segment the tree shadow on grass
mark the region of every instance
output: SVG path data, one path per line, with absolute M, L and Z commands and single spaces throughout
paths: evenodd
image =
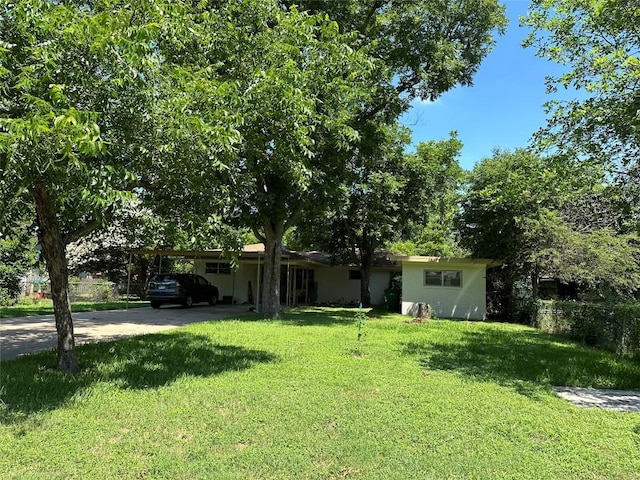
M 165 386 L 184 376 L 209 377 L 232 371 L 239 371 L 251 368 L 254 364 L 273 362 L 277 356 L 264 351 L 246 349 L 238 346 L 213 344 L 208 337 L 191 333 L 173 332 L 145 335 L 121 340 L 77 346 L 77 353 L 80 370 L 76 375 L 67 375 L 42 365 L 55 359 L 55 352 L 41 353 L 2 363 L 0 374 L 0 423 L 20 421 L 30 414 L 57 408 L 84 389 L 98 382 L 107 382 L 124 389 L 147 389 Z
M 640 363 L 605 352 L 585 347 L 557 337 L 534 331 L 513 331 L 498 329 L 488 329 L 463 332 L 459 341 L 444 343 L 435 341 L 413 342 L 403 344 L 403 352 L 408 355 L 417 356 L 424 369 L 454 372 L 466 379 L 490 382 L 509 387 L 526 396 L 537 397 L 543 392 L 548 392 L 550 385 L 640 390 Z

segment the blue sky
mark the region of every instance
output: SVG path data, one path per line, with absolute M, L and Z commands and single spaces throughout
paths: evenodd
M 503 0 L 510 21 L 506 34 L 498 37 L 496 47 L 484 60 L 474 78 L 474 85 L 470 87 L 458 87 L 444 94 L 432 104 L 415 100 L 412 108 L 402 119 L 402 123 L 413 130 L 412 140 L 414 145 L 422 141 L 446 139 L 454 129 L 464 146 L 459 160 L 463 168 L 471 169 L 476 162 L 491 155 L 495 147 L 511 150 L 527 146 L 533 133 L 546 124 L 543 104 L 552 97 L 545 93 L 545 78 L 549 75 L 556 75 L 561 71 L 561 67 L 552 62 L 536 57 L 534 48 L 521 48 L 522 40 L 526 37 L 528 30 L 519 26 L 519 17 L 526 14 L 530 2 L 526 0 Z

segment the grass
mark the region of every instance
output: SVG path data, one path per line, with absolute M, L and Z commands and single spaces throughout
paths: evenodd
M 410 324 L 401 315 L 370 314 L 366 321 L 366 336 L 359 341 L 354 309 L 302 309 L 290 312 L 279 322 L 248 317 L 197 324 L 168 332 L 78 347 L 81 374 L 67 377 L 50 368 L 54 363 L 53 354 L 39 354 L 0 364 L 0 479 L 16 478 L 319 479 L 497 478 L 640 479 L 640 415 L 574 407 L 554 395 L 549 385 L 640 389 L 640 364 L 520 326 L 478 322 L 444 321 Z
M 53 314 L 54 313 L 52 300 L 48 299 L 21 299 L 18 304 L 11 306 L 0 306 L 0 318 L 6 318 Z M 113 310 L 128 308 L 132 308 L 148 306 L 150 303 L 143 301 L 131 301 L 127 302 L 123 301 L 97 302 L 75 302 L 71 304 L 72 312 L 79 312 Z

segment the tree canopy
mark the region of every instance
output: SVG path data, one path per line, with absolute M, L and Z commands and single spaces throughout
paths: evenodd
M 182 133 L 173 131 L 172 143 L 156 133 L 166 131 L 156 128 L 170 118 L 180 117 L 180 109 L 167 116 L 162 110 L 168 97 L 165 78 L 170 78 L 161 59 L 158 37 L 167 27 L 168 12 L 162 6 L 176 10 L 176 5 L 143 1 L 54 2 L 46 0 L 19 0 L 3 4 L 0 13 L 0 166 L 3 173 L 0 183 L 0 227 L 5 230 L 15 218 L 35 211 L 34 223 L 51 283 L 58 336 L 58 368 L 73 372 L 77 367 L 74 350 L 73 327 L 68 297 L 66 246 L 107 222 L 140 185 L 151 185 L 150 175 L 154 155 L 176 144 Z M 168 154 L 163 163 L 166 169 L 178 170 Z M 189 165 L 188 161 L 202 156 L 192 155 L 185 158 L 181 165 Z M 176 32 L 187 25 L 174 23 Z
M 474 256 L 492 258 L 503 262 L 498 278 L 504 295 L 502 309 L 510 316 L 515 284 L 529 278 L 535 298 L 540 277 L 554 278 L 564 283 L 611 290 L 623 295 L 631 294 L 637 287 L 640 271 L 636 236 L 625 232 L 617 222 L 618 217 L 612 210 L 609 218 L 592 221 L 592 216 L 604 211 L 603 205 L 596 211 L 586 211 L 590 198 L 607 197 L 603 192 L 609 188 L 602 170 L 580 162 L 569 162 L 557 157 L 542 157 L 523 149 L 512 151 L 496 151 L 493 157 L 485 159 L 476 166 L 470 175 L 460 214 L 461 240 Z
M 369 145 L 362 145 L 347 167 L 348 171 L 341 185 L 341 194 L 330 208 L 301 222 L 295 239 L 306 248 L 312 248 L 331 252 L 337 261 L 350 262 L 360 269 L 361 292 L 360 299 L 364 306 L 371 306 L 369 281 L 376 254 L 379 250 L 408 235 L 407 230 L 412 228 L 417 230 L 432 218 L 450 214 L 449 208 L 456 208 L 449 202 L 451 190 L 457 183 L 456 179 L 462 172 L 456 159 L 462 146 L 455 136 L 447 140 L 419 144 L 415 153 L 408 154 L 404 152 L 409 139 L 408 132 L 403 128 L 378 126 L 379 130 L 376 135 L 370 134 L 366 137 L 376 139 Z M 398 248 L 398 243 L 393 243 L 394 252 Z M 444 233 L 440 240 L 446 242 Z M 449 226 L 454 227 L 451 220 Z
M 504 9 L 493 0 L 471 0 L 452 3 L 423 0 L 359 2 L 355 0 L 340 2 L 318 0 L 306 2 L 301 6 L 310 15 L 330 19 L 338 30 L 334 34 L 343 52 L 354 52 L 344 56 L 353 69 L 360 54 L 369 59 L 370 65 L 363 70 L 348 74 L 344 63 L 333 64 L 330 57 L 324 61 L 332 69 L 333 80 L 327 86 L 315 85 L 318 90 L 311 99 L 323 94 L 323 111 L 335 115 L 342 123 L 331 122 L 301 138 L 292 137 L 295 142 L 303 141 L 287 152 L 288 160 L 279 162 L 278 167 L 260 167 L 261 174 L 249 176 L 251 189 L 257 186 L 258 202 L 252 201 L 244 209 L 259 218 L 266 213 L 259 231 L 255 232 L 266 245 L 266 275 L 263 287 L 266 316 L 276 316 L 279 309 L 279 255 L 282 238 L 287 229 L 296 223 L 307 207 L 310 212 L 335 200 L 336 185 L 341 185 L 349 169 L 343 168 L 351 161 L 364 158 L 357 152 L 362 146 L 371 145 L 381 125 L 391 126 L 414 98 L 435 98 L 457 84 L 469 84 L 481 61 L 494 45 L 493 34 L 505 26 Z M 262 149 L 254 151 L 258 158 L 267 156 L 273 158 L 273 146 L 283 142 L 264 135 L 265 131 L 272 134 L 272 129 L 261 127 L 259 141 L 251 145 Z M 344 96 L 343 88 L 353 91 L 347 99 L 334 105 L 331 94 L 337 99 Z M 308 73 L 313 73 L 313 63 L 308 64 L 309 72 L 300 78 L 302 86 Z M 343 132 L 337 136 L 331 129 L 339 126 Z M 290 7 L 295 3 L 286 1 L 283 5 Z M 274 113 L 272 122 L 282 117 Z M 302 165 L 307 149 L 310 154 Z M 308 147 L 309 138 L 313 143 L 313 148 Z
M 548 89 L 571 88 L 581 93 L 576 100 L 548 102 L 547 107 L 551 115 L 547 128 L 538 135 L 538 142 L 562 153 L 595 159 L 604 164 L 613 164 L 615 170 L 626 167 L 625 174 L 630 173 L 637 179 L 638 159 L 640 155 L 640 29 L 640 11 L 636 0 L 608 0 L 596 2 L 587 2 L 580 0 L 533 0 L 527 16 L 522 22 L 533 29 L 524 45 L 537 48 L 537 55 L 567 67 L 564 73 L 548 80 Z
M 409 255 L 419 255 L 453 257 L 464 256 L 464 249 L 460 247 L 456 233 L 456 219 L 460 209 L 461 193 L 465 172 L 458 163 L 458 157 L 462 148 L 462 144 L 453 131 L 448 140 L 422 142 L 417 145 L 415 152 L 406 156 L 407 193 L 405 199 L 404 210 L 412 213 L 406 217 L 391 247 L 393 251 Z

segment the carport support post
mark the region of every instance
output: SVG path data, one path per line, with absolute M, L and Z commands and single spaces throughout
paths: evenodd
M 258 252 L 257 261 L 257 280 L 256 301 L 256 312 L 260 312 L 260 287 L 260 255 Z
M 232 298 L 231 302 L 232 306 L 234 304 L 235 292 L 235 287 L 236 273 L 236 269 L 234 268 L 232 272 Z
M 288 258 L 287 263 L 287 283 L 286 302 L 286 306 L 289 307 L 290 305 L 291 286 L 290 271 L 290 258 Z
M 127 269 L 128 274 L 127 287 L 126 302 L 125 309 L 128 310 L 128 304 L 130 292 L 131 271 L 132 256 L 132 252 L 130 250 L 128 265 L 128 271 Z

